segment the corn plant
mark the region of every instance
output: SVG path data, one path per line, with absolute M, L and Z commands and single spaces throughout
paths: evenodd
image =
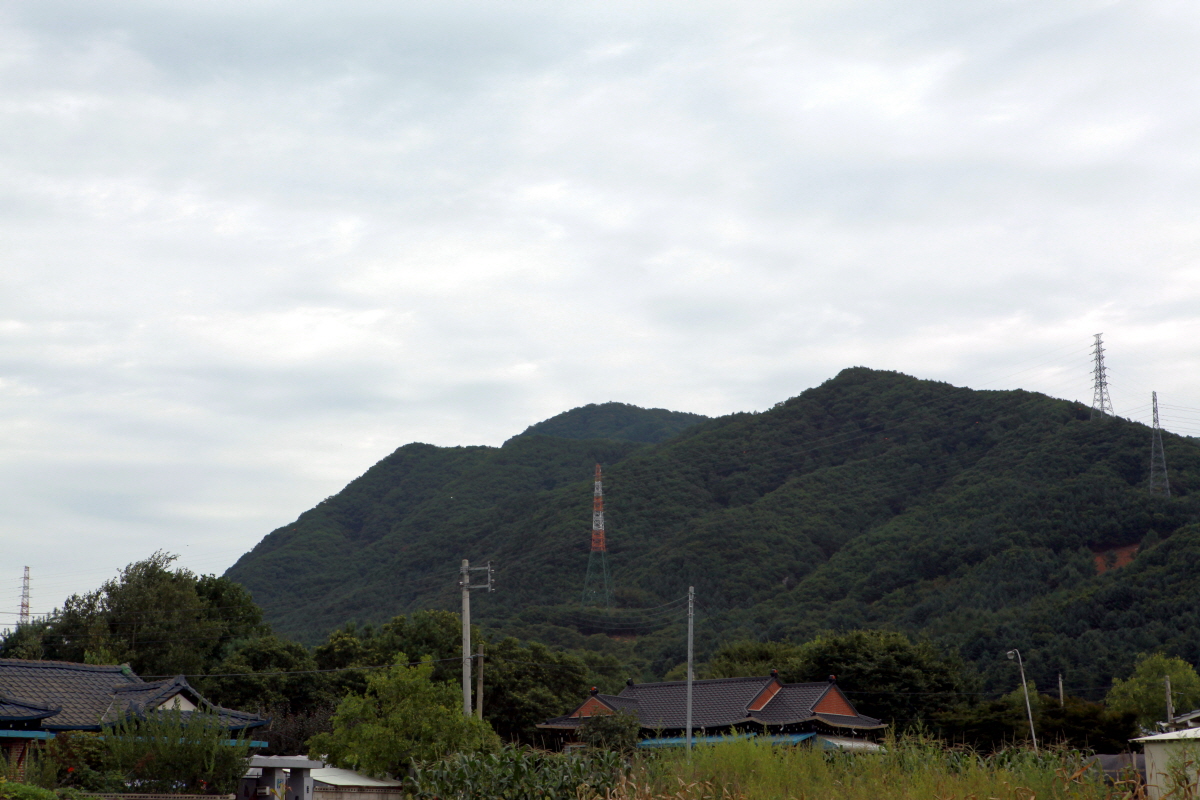
M 498 753 L 461 754 L 436 762 L 414 764 L 405 786 L 417 800 L 447 800 L 454 799 L 471 800 L 574 800 L 581 796 L 605 796 L 614 790 L 625 771 L 625 763 L 618 754 L 604 751 L 592 751 L 580 754 L 562 755 L 507 746 Z

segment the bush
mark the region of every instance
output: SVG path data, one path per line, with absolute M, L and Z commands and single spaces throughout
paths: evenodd
M 634 750 L 640 737 L 640 725 L 637 715 L 624 709 L 612 714 L 595 715 L 586 719 L 579 729 L 579 737 L 592 748 L 611 750 L 627 754 Z
M 416 667 L 406 667 L 407 656 L 401 653 L 396 656 L 396 664 L 387 671 L 368 675 L 366 694 L 344 697 L 333 717 L 333 732 L 315 735 L 309 742 L 310 756 L 338 766 L 363 771 L 377 777 L 403 774 L 413 761 L 432 761 L 451 753 L 495 751 L 499 749 L 499 739 L 486 722 L 462 715 L 459 693 L 453 685 L 431 681 L 433 666 L 431 660 L 425 659 Z
M 616 753 L 598 752 L 575 755 L 563 755 L 506 746 L 497 754 L 460 755 L 438 762 L 415 765 L 405 787 L 419 800 L 458 798 L 480 800 L 573 800 L 579 797 L 606 796 L 614 790 L 624 772 L 623 759 Z
M 0 775 L 0 797 L 4 800 L 57 800 L 55 793 L 51 790 L 26 784 L 9 781 Z
M 118 776 L 126 786 L 138 792 L 227 794 L 234 793 L 249 764 L 249 743 L 241 736 L 229 743 L 229 733 L 211 713 L 193 712 L 186 715 L 176 709 L 168 712 L 151 714 L 144 719 L 130 718 L 105 733 L 103 763 L 106 772 Z

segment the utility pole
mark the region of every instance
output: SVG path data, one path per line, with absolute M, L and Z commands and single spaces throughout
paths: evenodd
M 1107 382 L 1106 369 L 1104 362 L 1104 349 L 1102 341 L 1102 333 L 1094 334 L 1094 344 L 1092 353 L 1094 360 L 1093 374 L 1094 378 L 1094 391 L 1091 418 L 1114 416 L 1112 405 Z
M 18 624 L 22 626 L 30 624 L 30 568 L 25 565 L 23 575 L 21 599 L 20 600 Z
M 689 758 L 691 753 L 693 736 L 692 735 L 693 682 L 694 678 L 693 672 L 694 636 L 694 587 L 690 586 L 688 593 L 688 627 L 687 650 L 687 674 L 686 707 L 687 750 Z
M 1153 423 L 1152 428 L 1152 446 L 1150 480 L 1149 491 L 1153 494 L 1162 494 L 1170 498 L 1170 489 L 1160 428 L 1156 390 L 1152 394 Z
M 1011 660 L 1016 659 L 1019 666 L 1031 735 L 1032 742 L 1035 753 L 1038 753 L 1038 748 L 1027 684 L 1023 668 L 1023 663 L 1020 652 L 1015 649 L 1007 652 L 1007 657 Z
M 493 569 L 490 561 L 485 567 L 471 568 L 467 559 L 461 561 L 459 585 L 462 593 L 462 681 L 464 716 L 470 717 L 472 713 L 471 690 L 471 656 L 470 611 L 470 590 L 485 589 L 490 592 L 494 591 L 493 582 Z M 480 585 L 470 585 L 470 572 L 487 572 L 487 583 Z
M 1169 675 L 1164 676 L 1166 700 L 1166 706 L 1167 728 L 1168 731 L 1172 730 L 1174 725 L 1174 711 L 1171 687 L 1171 683 Z
M 1061 672 L 1058 675 L 1058 685 L 1059 693 L 1060 707 L 1064 705 L 1064 697 L 1063 682 Z
M 600 464 L 595 465 L 592 523 L 589 557 L 582 598 L 582 605 L 602 605 L 606 608 L 611 608 L 611 586 L 607 562 L 607 551 L 603 501 L 602 473 Z M 599 583 L 598 587 L 594 585 L 594 581 Z
M 476 697 L 476 715 L 479 720 L 483 720 L 483 698 L 484 676 L 484 643 L 481 641 L 478 646 L 478 655 Z

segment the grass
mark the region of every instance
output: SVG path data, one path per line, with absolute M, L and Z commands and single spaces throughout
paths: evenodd
M 613 792 L 596 796 L 612 800 L 882 800 L 1142 800 L 1144 791 L 1134 781 L 1106 785 L 1099 775 L 1084 768 L 1083 755 L 1073 751 L 1043 751 L 1039 756 L 1026 749 L 1012 749 L 987 757 L 968 750 L 948 748 L 939 741 L 917 737 L 889 741 L 883 753 L 833 753 L 807 747 L 781 748 L 754 741 L 736 741 L 695 749 L 690 763 L 682 752 L 664 753 L 636 764 L 630 776 Z

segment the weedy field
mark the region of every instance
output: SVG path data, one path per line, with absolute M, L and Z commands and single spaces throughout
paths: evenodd
M 605 751 L 564 755 L 511 747 L 495 754 L 461 756 L 416 768 L 408 780 L 408 789 L 417 800 L 763 800 L 1145 800 L 1145 791 L 1136 775 L 1112 783 L 1086 764 L 1084 754 L 1063 748 L 1039 752 L 1015 747 L 989 756 L 947 746 L 939 740 L 918 736 L 887 740 L 884 752 L 851 754 L 807 748 L 781 748 L 745 739 L 695 749 L 690 758 L 682 751 L 640 752 L 627 758 Z M 1179 787 L 1169 797 L 1175 800 L 1198 797 L 1195 786 Z
M 917 737 L 889 741 L 883 753 L 833 753 L 807 748 L 777 748 L 752 741 L 736 741 L 695 750 L 689 762 L 684 753 L 675 752 L 637 763 L 613 790 L 593 797 L 615 800 L 845 800 L 1117 800 L 1143 800 L 1145 791 L 1136 778 L 1106 784 L 1103 776 L 1085 766 L 1083 754 L 1072 751 L 1041 751 L 1014 748 L 987 757 L 967 750 L 948 748 L 939 741 Z

